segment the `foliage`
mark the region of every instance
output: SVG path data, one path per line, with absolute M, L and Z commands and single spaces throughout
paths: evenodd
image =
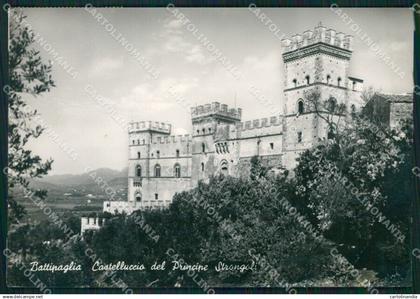
M 192 265 L 197 263 L 209 266 L 209 271 L 199 273 L 200 277 L 213 286 L 240 285 L 258 286 L 265 285 L 278 286 L 287 282 L 295 282 L 314 277 L 322 277 L 328 274 L 334 261 L 329 253 L 330 247 L 329 242 L 321 242 L 308 233 L 282 205 L 280 199 L 293 191 L 286 176 L 279 176 L 275 178 L 261 177 L 257 180 L 218 176 L 212 178 L 208 184 L 202 182 L 193 190 L 176 194 L 169 209 L 138 211 L 131 215 L 118 215 L 111 218 L 102 229 L 85 238 L 88 245 L 105 263 L 124 261 L 128 263 L 143 263 L 149 266 L 156 262 L 166 261 L 166 271 L 125 271 L 116 273 L 125 283 L 137 285 L 170 286 L 179 283 L 183 286 L 197 286 L 185 270 L 173 269 L 173 259 L 166 253 L 171 248 L 179 258 Z M 245 271 L 217 272 L 214 267 L 220 262 L 231 264 L 244 264 L 251 265 L 257 261 L 249 253 L 250 248 L 254 249 L 255 254 L 265 258 L 279 274 L 278 280 L 268 276 L 265 269 L 260 265 L 256 267 L 256 271 Z M 154 230 L 159 237 L 158 243 L 153 240 L 153 236 L 137 219 L 141 219 Z
M 27 190 L 30 189 L 28 178 L 39 178 L 46 174 L 51 168 L 52 159 L 43 162 L 41 158 L 24 147 L 31 139 L 39 137 L 43 131 L 42 127 L 33 120 L 38 116 L 38 112 L 30 107 L 26 101 L 28 96 L 37 97 L 48 91 L 54 86 L 54 82 L 51 77 L 51 65 L 43 63 L 39 52 L 33 47 L 34 41 L 34 33 L 25 24 L 26 16 L 18 9 L 10 10 L 9 49 L 9 62 L 10 78 L 9 85 L 5 89 L 8 94 L 9 124 L 8 129 L 9 161 L 8 168 L 9 188 L 10 190 L 18 184 Z M 12 196 L 9 196 L 9 224 L 17 223 L 24 215 L 24 210 L 22 206 L 18 204 Z M 45 190 L 32 190 L 35 197 L 45 198 L 46 194 Z
M 339 245 L 340 252 L 358 267 L 372 269 L 383 275 L 396 270 L 404 272 L 408 269 L 409 216 L 410 198 L 413 193 L 413 180 L 411 169 L 413 161 L 412 128 L 411 123 L 404 123 L 401 127 L 392 129 L 376 126 L 363 118 L 355 117 L 349 126 L 345 128 L 339 139 L 325 140 L 315 148 L 302 154 L 296 169 L 296 189 L 299 200 L 306 209 L 301 209 L 326 237 Z M 401 231 L 401 235 L 393 235 L 397 228 Z

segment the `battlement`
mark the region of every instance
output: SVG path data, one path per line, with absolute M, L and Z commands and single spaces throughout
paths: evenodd
M 141 202 L 127 201 L 104 201 L 103 204 L 103 212 L 107 212 L 113 214 L 125 212 L 125 213 L 130 214 L 134 211 L 140 209 Z
M 101 228 L 105 223 L 106 219 L 97 217 L 81 217 L 81 236 L 87 230 L 97 230 Z
M 171 124 L 160 122 L 145 121 L 142 121 L 138 122 L 131 122 L 129 125 L 129 133 L 135 133 L 147 131 L 152 131 L 161 133 L 166 134 L 170 134 L 171 132 Z
M 269 118 L 264 118 L 252 120 L 247 121 L 238 123 L 236 125 L 237 130 L 240 131 L 250 130 L 268 127 L 274 126 L 278 126 L 282 124 L 283 117 L 279 116 L 273 116 Z
M 320 24 L 315 27 L 314 30 L 308 30 L 303 32 L 303 34 L 297 34 L 293 36 L 289 39 L 283 39 L 282 41 L 283 53 L 291 52 L 308 46 L 320 43 L 326 44 L 349 51 L 352 51 L 353 36 L 345 34 L 341 32 L 337 32 L 332 29 L 328 29 Z
M 242 109 L 240 108 L 229 108 L 228 105 L 224 104 L 220 104 L 219 102 L 212 102 L 211 104 L 201 105 L 194 107 L 191 108 L 191 113 L 192 119 L 201 118 L 199 117 L 214 115 L 219 115 L 225 117 L 230 118 L 237 121 L 240 121 L 242 114 Z
M 176 135 L 160 137 L 157 137 L 154 143 L 154 144 L 161 143 L 159 144 L 178 143 L 182 143 L 191 142 L 192 140 L 192 139 L 191 135 L 187 134 L 185 135 Z

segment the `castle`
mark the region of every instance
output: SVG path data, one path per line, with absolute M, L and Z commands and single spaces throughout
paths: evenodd
M 350 75 L 350 64 L 352 52 L 352 37 L 326 28 L 319 24 L 315 28 L 293 36 L 289 39 L 282 40 L 284 69 L 284 113 L 266 118 L 241 122 L 242 112 L 241 108 L 230 108 L 226 105 L 216 102 L 191 108 L 192 135 L 171 136 L 171 124 L 145 121 L 131 123 L 129 128 L 128 201 L 105 201 L 103 210 L 110 213 L 123 212 L 130 213 L 135 210 L 147 208 L 166 207 L 171 203 L 174 194 L 195 187 L 200 180 L 207 180 L 210 176 L 220 173 L 232 176 L 246 175 L 250 168 L 250 161 L 253 156 L 259 156 L 263 162 L 274 170 L 282 168 L 293 169 L 296 165 L 296 158 L 305 150 L 312 147 L 321 139 L 328 138 L 327 124 L 306 100 L 305 95 L 314 90 L 319 94 L 320 101 L 327 101 L 335 106 L 344 104 L 346 108 L 345 116 L 361 108 L 361 93 L 364 81 Z M 97 226 L 97 220 L 82 218 L 82 231 Z

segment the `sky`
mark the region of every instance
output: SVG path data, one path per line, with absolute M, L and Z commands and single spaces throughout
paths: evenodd
M 108 23 L 134 47 L 158 74 L 156 78 L 107 31 L 105 27 L 83 8 L 24 8 L 28 23 L 51 47 L 42 46 L 36 42 L 35 47 L 40 49 L 42 58 L 53 63 L 52 76 L 56 85 L 50 92 L 34 99 L 28 97 L 27 102 L 38 110 L 44 123 L 56 133 L 59 139 L 52 139 L 51 135 L 45 134 L 29 143 L 29 148 L 42 157 L 55 159 L 50 174 L 74 174 L 83 173 L 87 167 L 93 169 L 105 167 L 120 170 L 127 166 L 128 150 L 128 133 L 115 116 L 127 122 L 148 120 L 172 123 L 172 134 L 188 134 L 191 130 L 190 107 L 215 101 L 242 108 L 242 121 L 271 116 L 283 107 L 283 80 L 280 36 L 284 34 L 288 37 L 315 27 L 320 21 L 328 28 L 354 35 L 350 27 L 328 8 L 277 8 L 261 9 L 281 31 L 275 36 L 248 8 L 198 8 L 180 9 L 198 31 L 204 35 L 243 76 L 236 77 L 172 14 L 164 8 L 106 8 L 97 10 L 106 18 Z M 355 36 L 351 66 L 351 75 L 364 80 L 365 87 L 371 86 L 386 93 L 404 93 L 412 91 L 413 21 L 410 9 L 370 8 L 366 9 L 343 9 L 359 27 L 372 38 L 406 75 L 403 80 L 388 66 L 359 38 Z M 54 49 L 77 73 L 76 79 L 63 68 L 46 49 Z M 99 101 L 86 91 L 86 86 L 90 86 L 105 100 Z M 68 151 L 63 151 L 63 144 L 77 153 L 77 159 L 72 159 Z M 257 98 L 250 91 L 250 85 L 261 95 Z M 109 113 L 111 106 L 113 114 Z

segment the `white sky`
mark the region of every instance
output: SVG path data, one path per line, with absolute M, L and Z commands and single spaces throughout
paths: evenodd
M 58 9 L 24 8 L 28 22 L 53 48 L 71 64 L 79 74 L 75 80 L 55 62 L 52 74 L 57 86 L 49 93 L 29 102 L 41 113 L 46 123 L 59 135 L 61 140 L 66 143 L 79 154 L 75 162 L 53 141 L 45 134 L 30 144 L 31 149 L 44 158 L 51 157 L 55 160 L 51 174 L 82 173 L 87 166 L 93 168 L 105 167 L 120 169 L 126 166 L 128 149 L 127 132 L 113 120 L 103 107 L 89 97 L 84 88 L 89 84 L 115 104 L 116 113 L 128 121 L 152 120 L 172 123 L 176 135 L 191 132 L 190 105 L 210 103 L 215 100 L 233 107 L 236 99 L 236 106 L 243 108 L 243 120 L 270 116 L 274 112 L 273 105 L 263 105 L 249 91 L 251 86 L 255 86 L 265 98 L 281 111 L 282 105 L 282 68 L 280 40 L 246 8 L 194 8 L 181 10 L 191 21 L 244 75 L 240 80 L 235 79 L 211 53 L 164 8 L 111 8 L 99 10 L 109 21 L 146 59 L 160 73 L 157 80 L 150 78 L 144 68 L 85 10 L 68 8 Z M 365 80 L 365 85 L 391 93 L 403 93 L 412 91 L 413 25 L 411 11 L 406 8 L 399 9 L 383 8 L 377 9 L 348 9 L 344 10 L 391 58 L 406 75 L 402 80 L 355 35 L 351 75 Z M 320 21 L 328 28 L 352 35 L 352 30 L 329 9 L 270 8 L 262 10 L 288 37 L 315 27 Z M 176 100 L 166 92 L 172 85 L 179 96 Z M 47 52 L 41 49 L 42 56 L 47 60 L 53 59 Z

